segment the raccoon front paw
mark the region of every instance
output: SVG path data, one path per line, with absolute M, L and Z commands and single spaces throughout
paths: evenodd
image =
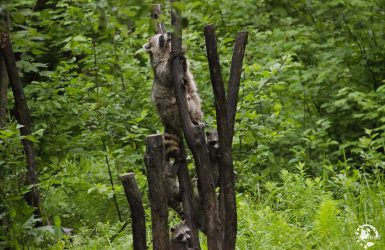
M 197 122 L 196 126 L 202 129 L 206 127 L 206 123 L 202 122 Z

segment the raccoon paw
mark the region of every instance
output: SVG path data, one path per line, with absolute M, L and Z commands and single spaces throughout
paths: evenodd
M 202 122 L 197 122 L 196 126 L 202 129 L 206 127 L 206 123 Z

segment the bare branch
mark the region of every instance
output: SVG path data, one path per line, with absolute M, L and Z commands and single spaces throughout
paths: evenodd
M 207 53 L 209 63 L 211 79 L 215 101 L 216 113 L 219 141 L 221 153 L 220 179 L 221 193 L 225 204 L 223 210 L 224 214 L 221 215 L 224 226 L 224 232 L 223 249 L 235 249 L 237 225 L 237 219 L 235 193 L 234 169 L 232 160 L 231 149 L 231 142 L 229 134 L 227 109 L 227 105 L 224 85 L 217 51 L 215 31 L 214 25 L 207 25 L 204 29 Z
M 124 188 L 125 194 L 129 204 L 131 212 L 132 226 L 133 240 L 134 250 L 146 250 L 146 238 L 145 219 L 145 215 L 142 202 L 141 195 L 138 188 L 135 178 L 135 173 L 127 173 L 120 176 L 121 181 Z
M 242 32 L 238 32 L 235 42 L 234 47 L 231 66 L 229 82 L 228 91 L 227 102 L 228 122 L 229 132 L 228 136 L 230 139 L 230 147 L 232 143 L 234 132 L 235 117 L 236 113 L 238 97 L 242 68 L 242 64 L 248 37 L 248 32 Z

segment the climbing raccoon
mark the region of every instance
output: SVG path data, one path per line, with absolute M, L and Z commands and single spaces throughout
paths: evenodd
M 144 45 L 144 49 L 150 54 L 151 65 L 154 72 L 154 78 L 152 92 L 152 98 L 156 106 L 159 115 L 166 132 L 179 135 L 181 130 L 179 111 L 176 101 L 173 84 L 172 68 L 171 39 L 171 33 L 166 33 L 164 34 L 157 34 L 150 38 L 148 43 Z M 192 121 L 195 125 L 204 126 L 203 119 L 203 114 L 201 110 L 201 102 L 194 79 L 188 67 L 186 60 L 184 60 L 184 85 L 186 89 L 186 97 L 188 104 L 189 113 Z

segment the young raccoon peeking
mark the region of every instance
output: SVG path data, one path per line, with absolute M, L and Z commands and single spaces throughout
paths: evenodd
M 191 238 L 190 233 L 190 228 L 185 224 L 187 223 L 183 222 L 171 228 L 171 243 L 170 250 L 190 250 L 194 249 L 188 246 L 191 245 L 190 238 Z

